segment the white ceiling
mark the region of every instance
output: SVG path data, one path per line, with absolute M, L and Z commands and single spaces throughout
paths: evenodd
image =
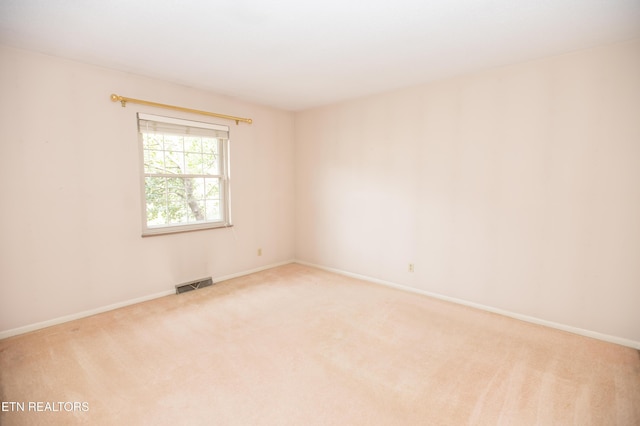
M 0 0 L 0 43 L 115 69 L 153 77 L 250 101 L 294 111 L 426 82 L 468 72 L 562 53 L 640 36 L 640 0 L 325 0 L 321 1 L 281 0 Z

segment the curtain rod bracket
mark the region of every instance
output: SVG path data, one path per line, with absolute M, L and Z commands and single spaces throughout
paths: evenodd
M 235 121 L 237 126 L 241 121 L 252 125 L 252 119 L 233 116 L 188 108 L 164 104 L 120 96 L 115 94 L 111 94 L 110 99 L 114 102 L 120 101 L 122 107 L 125 107 L 127 102 L 131 102 L 151 106 L 198 114 L 229 120 Z

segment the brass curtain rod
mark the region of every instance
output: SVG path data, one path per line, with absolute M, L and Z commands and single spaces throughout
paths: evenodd
M 205 111 L 182 107 L 148 101 L 125 97 L 113 94 L 110 97 L 113 102 L 121 101 L 121 107 L 125 107 L 127 102 L 135 103 L 145 105 L 186 112 L 198 114 L 235 121 L 237 126 L 241 121 L 252 125 L 252 119 L 221 114 Z

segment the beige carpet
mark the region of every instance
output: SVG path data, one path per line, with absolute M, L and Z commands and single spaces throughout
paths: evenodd
M 291 264 L 176 296 L 171 296 L 0 341 L 0 397 L 4 403 L 0 424 L 9 425 L 477 425 L 640 425 L 640 356 L 636 350 L 538 326 L 302 266 Z

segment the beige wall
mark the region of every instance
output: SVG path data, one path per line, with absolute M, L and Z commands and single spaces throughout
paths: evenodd
M 640 42 L 634 42 L 513 66 L 295 114 L 244 103 L 173 84 L 3 47 L 0 51 L 0 179 L 0 333 L 168 291 L 177 283 L 209 275 L 220 277 L 282 262 L 293 258 L 540 319 L 640 342 L 640 120 Z M 234 228 L 146 238 L 140 238 L 139 160 L 135 115 L 139 111 L 158 113 L 156 109 L 131 104 L 124 109 L 108 100 L 111 93 L 254 118 L 254 125 L 231 125 Z M 415 273 L 407 273 L 407 263 L 415 263 Z
M 403 285 L 568 326 L 640 342 L 640 43 L 636 42 L 571 54 L 499 69 L 296 114 L 296 256 L 300 260 Z M 407 272 L 408 263 L 415 263 L 415 273 Z
M 293 194 L 293 114 L 249 104 L 168 83 L 3 47 L 0 51 L 0 183 L 0 332 L 171 290 L 178 283 L 207 276 L 219 277 L 294 259 Z M 141 238 L 140 161 L 137 145 L 136 112 L 140 111 L 201 120 L 202 117 L 134 105 L 123 108 L 109 100 L 110 93 L 253 118 L 255 124 L 237 126 L 231 122 L 232 204 L 234 228 Z M 257 248 L 263 248 L 263 256 L 257 257 Z

